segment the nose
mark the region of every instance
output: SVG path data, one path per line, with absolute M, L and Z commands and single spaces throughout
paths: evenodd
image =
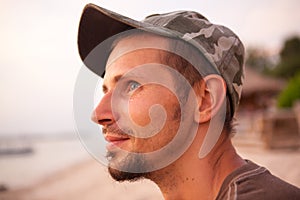
M 112 93 L 110 92 L 105 94 L 97 106 L 94 110 L 91 117 L 92 121 L 103 126 L 106 126 L 112 124 L 114 121 L 114 119 L 111 107 L 111 99 Z

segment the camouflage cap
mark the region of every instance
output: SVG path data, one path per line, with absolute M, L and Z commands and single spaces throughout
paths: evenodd
M 185 41 L 193 45 L 204 53 L 206 57 L 217 70 L 219 75 L 221 75 L 226 82 L 231 106 L 231 113 L 234 114 L 239 103 L 244 76 L 244 47 L 238 36 L 225 26 L 213 24 L 200 14 L 192 11 L 179 11 L 162 14 L 156 14 L 148 16 L 142 21 L 137 21 L 108 10 L 97 6 L 93 4 L 87 4 L 83 11 L 80 22 L 78 36 L 78 46 L 80 55 L 86 66 L 95 73 L 103 77 L 105 70 L 101 67 L 94 65 L 86 59 L 91 52 L 97 45 L 111 37 L 124 31 L 135 28 L 146 30 L 160 34 L 172 35 Z M 109 54 L 105 55 L 101 55 L 104 61 Z

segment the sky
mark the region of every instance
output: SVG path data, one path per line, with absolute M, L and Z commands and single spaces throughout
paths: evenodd
M 73 107 L 73 91 L 77 75 L 82 65 L 77 48 L 77 35 L 78 25 L 83 7 L 88 3 L 93 3 L 132 18 L 139 20 L 150 14 L 167 12 L 177 10 L 194 10 L 206 16 L 211 22 L 224 25 L 232 29 L 241 39 L 247 47 L 256 46 L 274 52 L 278 52 L 285 38 L 295 35 L 300 35 L 300 0 L 246 0 L 242 1 L 234 0 L 223 1 L 219 0 L 179 0 L 175 1 L 167 0 L 162 1 L 152 0 L 127 0 L 86 1 L 72 0 L 61 1 L 55 0 L 50 1 L 42 0 L 1 0 L 0 5 L 0 89 L 0 135 L 15 134 L 43 134 L 69 132 L 74 132 Z

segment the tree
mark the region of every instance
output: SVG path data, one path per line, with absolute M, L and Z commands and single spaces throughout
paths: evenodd
M 280 94 L 277 102 L 278 106 L 284 108 L 288 107 L 292 107 L 294 102 L 299 99 L 300 99 L 300 72 L 298 72 L 296 76 L 291 79 L 290 80 L 287 86 Z
M 300 71 L 300 38 L 298 37 L 293 37 L 291 38 L 286 40 L 282 49 L 280 52 L 280 61 L 278 65 L 276 66 L 272 72 L 272 74 L 278 77 L 286 78 L 287 79 L 293 77 L 296 73 Z
M 268 73 L 273 66 L 274 68 L 274 63 L 268 52 L 262 49 L 259 49 L 251 47 L 247 49 L 246 66 L 251 68 L 259 72 L 268 74 Z

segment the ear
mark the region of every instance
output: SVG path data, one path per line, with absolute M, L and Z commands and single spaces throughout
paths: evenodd
M 202 83 L 197 83 L 194 87 L 195 92 L 197 96 L 198 104 L 198 109 L 195 110 L 195 113 L 194 118 L 197 123 L 203 123 L 207 122 L 213 118 L 219 110 L 221 106 L 225 100 L 226 94 L 226 86 L 225 82 L 221 76 L 215 74 L 211 74 L 211 75 L 206 76 L 202 82 L 201 80 Z M 200 88 L 199 85 L 200 84 Z

